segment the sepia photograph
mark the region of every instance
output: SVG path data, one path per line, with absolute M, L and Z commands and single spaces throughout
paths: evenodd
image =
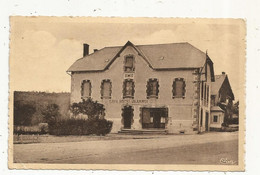
M 245 21 L 241 19 L 166 18 L 71 17 L 32 17 L 10 16 L 10 50 L 9 131 L 9 168 L 24 169 L 96 169 L 119 170 L 173 170 L 244 171 L 245 115 L 245 78 L 246 28 Z

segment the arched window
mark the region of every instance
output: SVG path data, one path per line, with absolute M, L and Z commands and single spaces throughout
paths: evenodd
M 81 97 L 84 98 L 90 98 L 91 96 L 91 84 L 90 80 L 84 80 L 82 81 L 81 90 Z
M 172 88 L 173 88 L 172 92 L 173 94 L 173 98 L 185 98 L 186 89 L 185 91 L 186 86 L 185 82 L 183 78 L 175 78 L 175 80 L 173 82 Z
M 149 99 L 150 98 L 158 98 L 159 88 L 159 83 L 157 79 L 149 79 L 147 83 L 147 92 L 146 90 L 147 94 L 147 98 Z
M 103 80 L 101 84 L 101 99 L 111 99 L 112 89 L 112 84 L 110 80 Z

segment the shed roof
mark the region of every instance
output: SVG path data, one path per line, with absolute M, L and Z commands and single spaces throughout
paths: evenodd
M 108 47 L 103 48 L 91 54 L 79 59 L 67 70 L 68 72 L 81 71 L 102 71 L 109 67 L 112 63 L 128 45 L 134 47 L 139 53 L 148 63 L 150 67 L 156 70 L 162 69 L 185 68 L 198 68 L 203 67 L 206 61 L 206 54 L 193 46 L 187 42 L 183 43 L 158 44 L 152 45 L 133 45 L 129 40 L 124 46 Z

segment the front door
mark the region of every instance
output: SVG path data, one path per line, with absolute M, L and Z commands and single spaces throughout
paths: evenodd
M 127 107 L 125 106 L 123 110 L 123 118 L 124 128 L 127 129 L 131 129 L 131 124 L 133 116 L 133 110 L 131 106 L 127 106 Z

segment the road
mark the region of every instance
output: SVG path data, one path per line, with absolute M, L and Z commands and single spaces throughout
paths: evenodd
M 19 163 L 59 163 L 82 164 L 209 164 L 223 164 L 219 161 L 222 159 L 227 160 L 229 164 L 238 164 L 238 132 L 233 133 L 208 133 L 200 135 L 169 135 L 156 138 L 148 138 L 117 140 L 84 141 L 80 142 L 54 143 L 19 144 L 14 144 L 14 162 Z

